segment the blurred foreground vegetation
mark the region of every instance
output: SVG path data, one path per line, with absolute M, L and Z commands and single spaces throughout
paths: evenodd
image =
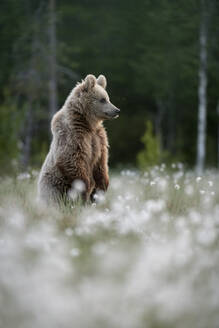
M 196 177 L 193 173 L 184 171 L 181 163 L 173 165 L 171 172 L 167 171 L 164 165 L 154 167 L 143 173 L 127 170 L 111 176 L 111 183 L 109 191 L 106 195 L 99 194 L 96 205 L 83 207 L 76 206 L 65 208 L 61 212 L 43 207 L 36 202 L 36 183 L 37 171 L 31 175 L 21 173 L 16 179 L 8 178 L 1 179 L 0 188 L 0 261 L 1 265 L 0 284 L 0 326 L 5 328 L 72 327 L 73 322 L 75 327 L 114 328 L 140 328 L 144 327 L 153 328 L 216 328 L 219 321 L 218 307 L 219 303 L 219 175 L 209 171 L 204 177 Z

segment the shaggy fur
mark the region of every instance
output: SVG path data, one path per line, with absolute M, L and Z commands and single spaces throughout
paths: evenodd
M 57 203 L 61 199 L 66 199 L 74 181 L 79 180 L 83 181 L 85 188 L 82 194 L 84 201 L 88 201 L 97 190 L 101 190 L 106 191 L 109 183 L 108 168 L 108 142 L 106 132 L 102 124 L 103 120 L 117 117 L 119 110 L 114 105 L 110 103 L 109 97 L 106 91 L 106 79 L 102 74 L 97 79 L 92 75 L 88 75 L 83 82 L 77 84 L 66 100 L 64 105 L 54 116 L 52 120 L 51 126 L 53 137 L 49 152 L 42 167 L 39 178 L 38 185 L 39 198 L 50 203 Z

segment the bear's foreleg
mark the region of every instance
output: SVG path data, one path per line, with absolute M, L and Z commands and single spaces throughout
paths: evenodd
M 61 159 L 56 162 L 56 164 L 65 180 L 70 186 L 74 188 L 74 183 L 75 181 L 79 180 L 83 182 L 84 186 L 80 192 L 81 197 L 84 202 L 90 201 L 89 200 L 95 184 L 93 178 L 93 177 L 90 171 L 91 171 L 85 160 L 81 157 L 77 157 L 77 160 L 75 159 L 71 161 L 64 161 Z M 76 186 L 75 186 L 76 189 L 78 187 Z
M 93 171 L 93 175 L 95 183 L 95 187 L 91 196 L 91 201 L 93 201 L 95 192 L 102 191 L 106 191 L 108 187 L 109 183 L 108 166 L 108 162 L 107 164 L 108 159 L 107 158 L 107 154 L 103 153 L 100 159 L 96 165 L 95 166 Z

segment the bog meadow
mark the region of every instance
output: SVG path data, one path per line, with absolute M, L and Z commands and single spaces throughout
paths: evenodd
M 3 0 L 0 4 L 0 41 L 2 48 L 0 55 L 0 283 L 0 328 L 76 327 L 85 328 L 216 328 L 219 324 L 219 98 L 219 62 L 218 58 L 219 4 L 214 0 L 145 1 L 103 0 L 84 1 L 50 0 Z M 107 90 L 113 103 L 121 109 L 120 118 L 105 123 L 110 145 L 109 152 L 110 185 L 106 193 L 98 192 L 93 203 L 83 204 L 76 198 L 80 192 L 80 184 L 73 184 L 71 192 L 73 201 L 56 208 L 40 203 L 37 194 L 37 182 L 41 166 L 49 149 L 51 140 L 50 123 L 53 116 L 62 106 L 71 89 L 89 73 L 96 75 L 103 74 L 107 77 Z

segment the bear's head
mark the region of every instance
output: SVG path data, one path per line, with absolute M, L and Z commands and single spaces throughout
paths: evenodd
M 80 103 L 83 110 L 87 116 L 91 116 L 96 118 L 99 120 L 104 120 L 108 119 L 117 118 L 119 115 L 120 110 L 115 106 L 111 103 L 108 95 L 105 89 L 107 84 L 105 76 L 101 75 L 97 78 L 93 75 L 90 74 L 86 76 L 85 80 L 80 83 L 75 87 L 74 91 L 74 95 Z

